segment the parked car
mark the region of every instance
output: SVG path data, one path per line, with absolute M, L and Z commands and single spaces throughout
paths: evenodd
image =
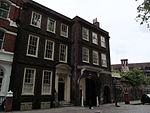
M 141 98 L 141 102 L 142 104 L 149 103 L 150 103 L 150 94 L 143 94 Z

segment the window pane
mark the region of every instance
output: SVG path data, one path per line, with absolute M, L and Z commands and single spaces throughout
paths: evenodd
M 68 36 L 68 26 L 64 24 L 61 24 L 61 36 L 69 37 Z
M 0 50 L 2 47 L 4 35 L 4 32 L 0 31 Z
M 33 12 L 32 16 L 32 20 L 31 24 L 37 27 L 40 27 L 41 21 L 41 15 L 37 13 Z
M 60 61 L 66 62 L 67 60 L 67 46 L 65 45 L 60 45 Z
M 92 35 L 92 43 L 97 44 L 98 44 L 98 41 L 97 34 L 93 32 Z
M 105 37 L 101 36 L 101 45 L 102 47 L 106 47 Z
M 48 29 L 47 27 L 48 31 L 50 31 L 54 33 L 55 31 L 55 23 L 57 22 L 51 19 L 48 19 Z
M 43 78 L 43 84 L 42 89 L 42 93 L 46 94 L 50 94 L 50 92 L 51 82 L 50 84 L 51 80 L 52 72 L 50 71 L 44 71 Z
M 89 62 L 89 49 L 88 49 L 84 47 L 82 49 L 82 61 L 85 62 Z
M 107 61 L 106 54 L 101 54 L 101 56 L 102 66 L 107 67 Z
M 6 2 L 0 1 L 0 17 L 5 18 L 7 18 L 9 10 L 10 5 Z
M 24 83 L 24 86 L 23 93 L 32 93 L 33 89 L 34 79 L 35 74 L 35 70 L 33 69 L 25 69 Z
M 89 31 L 85 28 L 83 26 L 82 31 L 82 37 L 83 39 L 88 41 L 89 39 Z
M 98 60 L 99 56 L 98 58 L 98 52 L 97 51 L 93 51 L 93 64 L 98 64 Z
M 28 54 L 32 55 L 36 55 L 37 53 L 36 52 L 38 48 L 37 46 L 38 44 L 38 37 L 30 35 L 29 37 L 29 41 L 28 44 L 29 42 L 28 47 Z
M 48 58 L 53 59 L 53 50 L 54 42 L 47 40 L 46 42 L 46 46 L 45 50 L 46 48 L 45 53 L 45 57 Z

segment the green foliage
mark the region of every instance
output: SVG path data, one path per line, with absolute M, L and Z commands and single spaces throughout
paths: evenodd
M 149 22 L 150 16 L 150 0 L 144 0 L 144 2 L 140 5 L 137 7 L 138 15 L 136 18 L 137 21 L 140 21 L 140 24 L 142 24 L 146 23 L 148 28 L 150 28 L 150 20 Z M 136 0 L 136 1 L 137 1 L 138 0 Z
M 133 69 L 125 73 L 122 73 L 121 80 L 123 81 L 127 81 L 128 82 L 133 86 L 138 86 L 142 84 L 149 84 L 149 82 L 150 82 L 148 78 L 144 76 L 144 74 L 141 70 L 140 68 L 133 68 Z

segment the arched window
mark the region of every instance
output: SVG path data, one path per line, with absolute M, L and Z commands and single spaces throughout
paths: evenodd
M 2 81 L 4 76 L 4 72 L 0 67 L 0 90 L 1 92 Z
M 0 1 L 0 18 L 2 18 L 6 19 L 8 16 L 10 6 L 9 3 L 8 3 L 4 1 Z

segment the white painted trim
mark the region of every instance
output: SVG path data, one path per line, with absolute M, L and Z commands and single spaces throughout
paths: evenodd
M 52 80 L 53 72 L 49 70 L 43 70 L 42 79 L 42 87 L 41 91 L 42 89 L 41 94 L 44 95 L 51 95 L 52 93 Z M 51 72 L 50 83 L 50 89 L 49 93 L 44 93 L 43 90 L 43 84 L 44 76 L 44 72 Z
M 24 75 L 22 89 L 22 94 L 20 95 L 34 95 L 34 91 L 35 83 L 36 69 L 34 68 L 24 68 Z M 26 71 L 27 69 L 34 70 L 34 74 L 33 77 L 34 75 L 33 80 L 32 92 L 30 93 L 25 93 L 24 91 L 24 87 L 25 77 Z
M 4 28 L 0 27 L 0 30 L 6 33 L 17 36 L 17 33 L 7 30 Z
M 30 25 L 38 28 L 41 28 L 41 24 L 42 16 L 41 14 L 34 11 L 32 11 L 31 20 L 30 21 Z M 39 26 L 33 25 L 32 23 L 33 13 L 40 15 L 40 21 Z
M 26 55 L 29 56 L 34 57 L 38 57 L 38 53 L 39 43 L 39 37 L 34 35 L 32 35 L 29 34 L 27 47 L 27 51 Z M 38 38 L 37 39 L 36 52 L 36 54 L 35 55 L 29 54 L 28 55 L 29 43 L 30 40 L 29 40 L 31 36 L 36 37 L 34 38 Z
M 48 17 L 47 22 L 47 31 L 52 33 L 56 33 L 56 20 L 52 19 Z M 55 21 L 54 24 L 54 32 L 50 31 L 48 28 L 49 20 L 51 20 Z
M 82 56 L 83 54 L 83 48 L 86 48 L 88 51 L 88 61 L 83 60 L 83 55 L 82 58 L 82 62 L 89 63 L 89 49 L 86 47 L 82 47 Z
M 95 63 L 93 62 L 94 65 L 99 65 L 99 55 L 98 51 L 93 50 L 92 53 L 92 57 L 93 59 L 93 52 L 96 52 L 97 54 L 97 63 Z M 91 60 L 95 61 L 94 60 L 94 59 Z
M 60 34 L 62 36 L 68 38 L 68 25 L 61 23 Z M 66 26 L 67 28 L 67 35 L 66 36 L 62 34 L 62 25 Z
M 45 59 L 50 60 L 54 60 L 54 50 L 55 42 L 50 40 L 46 40 L 45 43 L 44 58 Z M 47 43 L 48 41 L 53 43 L 52 54 L 52 58 L 50 58 L 46 57 L 46 49 Z
M 82 39 L 88 41 L 89 41 L 89 30 L 87 28 L 83 27 L 82 28 Z M 88 34 L 88 35 L 87 39 L 83 38 L 83 29 L 86 30 L 87 30 Z
M 60 44 L 59 51 L 59 62 L 67 63 L 67 62 L 68 58 L 67 60 L 68 56 L 68 46 L 64 44 Z M 65 61 L 60 60 L 60 55 L 61 45 L 67 46 L 66 47 L 66 52 Z

